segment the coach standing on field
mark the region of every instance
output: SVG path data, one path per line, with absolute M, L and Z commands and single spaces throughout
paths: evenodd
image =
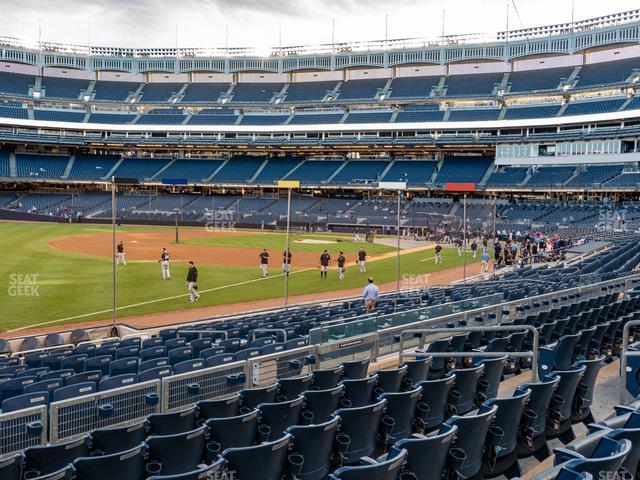
M 125 250 L 124 244 L 121 240 L 117 246 L 116 253 L 116 263 L 118 266 L 121 262 L 126 267 Z
M 200 296 L 197 291 L 198 287 L 197 283 L 198 279 L 198 271 L 193 261 L 189 261 L 188 264 L 189 268 L 186 280 L 188 284 L 188 289 L 190 297 L 189 300 L 191 302 L 196 302 Z
M 360 272 L 361 273 L 366 273 L 366 259 L 367 255 L 366 252 L 363 247 L 361 247 L 358 253 L 358 261 Z
M 328 268 L 331 258 L 327 250 L 324 250 L 324 251 L 320 257 L 320 267 L 321 279 L 322 277 L 326 278 L 327 276 L 327 272 Z

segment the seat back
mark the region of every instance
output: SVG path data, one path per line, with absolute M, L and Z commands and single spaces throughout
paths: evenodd
M 498 408 L 494 418 L 493 427 L 497 427 L 503 434 L 495 436 L 488 447 L 496 449 L 497 458 L 509 455 L 516 449 L 518 437 L 520 433 L 519 425 L 520 425 L 522 414 L 529 400 L 531 394 L 531 390 L 527 389 L 526 390 L 516 389 L 512 397 L 500 397 L 487 400 L 486 405 L 489 406 L 496 405 Z
M 378 376 L 375 374 L 369 377 L 360 379 L 346 379 L 341 382 L 345 389 L 345 395 L 340 404 L 345 408 L 353 408 L 368 405 L 372 400 L 374 390 L 378 382 Z
M 387 407 L 381 421 L 380 441 L 385 445 L 390 445 L 399 440 L 407 438 L 411 433 L 414 422 L 414 418 L 417 404 L 421 397 L 422 393 L 422 387 L 416 387 L 410 391 L 399 393 L 384 393 L 378 398 L 387 400 Z
M 481 363 L 485 367 L 481 377 L 478 381 L 477 391 L 478 393 L 478 404 L 484 403 L 486 399 L 494 398 L 498 395 L 499 386 L 508 357 L 506 354 L 505 356 L 496 358 L 484 358 Z
M 78 458 L 73 463 L 74 469 L 76 470 L 78 478 L 85 480 L 119 480 L 143 478 L 145 472 L 144 465 L 144 461 L 146 453 L 146 446 L 142 444 L 131 449 L 108 455 Z
M 424 357 L 422 358 L 417 358 L 414 360 L 405 361 L 403 364 L 407 366 L 407 371 L 404 382 L 407 387 L 418 382 L 427 380 L 428 376 L 429 368 L 433 360 L 433 357 Z
M 560 380 L 550 406 L 553 411 L 557 411 L 560 423 L 570 418 L 573 411 L 574 399 L 579 384 L 586 370 L 586 365 L 572 367 L 568 370 L 562 371 L 554 371 L 549 376 L 559 376 Z
M 27 448 L 24 452 L 25 460 L 24 471 L 23 476 L 30 478 L 35 478 L 40 475 L 43 475 L 58 471 L 71 463 L 76 459 L 88 455 L 89 436 L 86 435 L 78 439 L 68 442 L 51 446 L 39 446 Z
M 448 375 L 455 375 L 455 382 L 449 394 L 448 402 L 452 410 L 459 415 L 463 415 L 474 408 L 478 383 L 484 371 L 485 366 L 481 364 L 475 367 L 464 369 L 456 369 L 451 371 Z
M 260 445 L 238 448 L 230 448 L 222 452 L 222 457 L 227 461 L 228 469 L 234 471 L 243 480 L 280 480 L 284 474 L 289 447 L 292 438 L 291 434 L 287 434 L 276 441 L 264 443 Z
M 528 401 L 526 408 L 533 414 L 528 417 L 523 416 L 523 422 L 527 421 L 526 427 L 529 429 L 534 439 L 545 433 L 547 418 L 547 412 L 553 395 L 560 381 L 560 377 L 545 376 L 540 383 L 526 383 L 518 387 L 523 390 L 527 389 L 532 391 Z
M 326 422 L 310 425 L 289 427 L 285 432 L 292 435 L 292 445 L 289 457 L 289 465 L 297 479 L 308 480 L 326 478 L 331 468 L 331 459 L 337 430 L 340 419 L 333 416 Z
M 98 429 L 91 431 L 89 435 L 92 439 L 92 451 L 97 454 L 107 455 L 132 449 L 144 441 L 146 434 L 146 424 L 144 421 L 131 425 L 122 427 Z
M 574 401 L 574 408 L 573 421 L 581 421 L 590 416 L 590 409 L 593 399 L 593 393 L 598 374 L 605 364 L 605 357 L 601 356 L 595 359 L 578 361 L 575 365 L 579 367 L 583 365 L 586 367 L 585 371 L 579 383 Z
M 387 460 L 380 462 L 371 462 L 371 464 L 358 466 L 347 466 L 337 469 L 329 478 L 332 480 L 367 480 L 371 479 L 380 480 L 397 480 L 408 455 L 407 449 L 397 450 L 397 449 L 387 455 Z
M 298 397 L 304 391 L 310 389 L 314 379 L 312 373 L 307 375 L 281 379 L 278 380 L 279 387 L 278 396 L 278 400 L 281 401 L 291 400 Z
M 209 418 L 205 423 L 210 430 L 210 442 L 207 446 L 208 452 L 213 455 L 217 455 L 228 448 L 234 448 L 250 446 L 257 437 L 260 412 L 256 409 L 248 413 L 236 416 L 221 418 Z
M 192 406 L 183 410 L 169 413 L 164 413 L 152 414 L 148 416 L 148 420 L 149 430 L 152 435 L 171 435 L 191 431 L 196 428 L 196 407 Z
M 266 439 L 273 440 L 281 438 L 285 431 L 289 426 L 298 424 L 301 421 L 304 402 L 304 397 L 300 396 L 292 400 L 276 403 L 264 403 L 257 406 L 261 413 L 261 418 L 262 434 L 266 435 L 265 425 L 269 428 L 269 433 Z
M 340 409 L 335 412 L 341 419 L 338 436 L 337 434 L 336 438 L 338 453 L 340 458 L 343 463 L 351 463 L 359 459 L 364 456 L 369 456 L 374 450 L 376 443 L 376 435 L 381 418 L 387 405 L 387 401 L 383 399 L 374 404 L 356 408 L 346 408 Z
M 351 361 L 342 363 L 343 369 L 343 379 L 347 379 L 351 380 L 356 379 L 362 379 L 366 377 L 368 369 L 370 362 L 370 358 L 365 358 L 367 359 L 361 360 Z
M 238 415 L 240 406 L 240 395 L 235 393 L 232 397 L 223 399 L 211 400 L 204 400 L 197 402 L 198 414 L 198 418 L 205 420 L 211 418 L 226 418 Z
M 32 407 L 44 405 L 48 405 L 50 401 L 50 397 L 48 392 L 35 392 L 31 393 L 26 393 L 14 396 L 8 399 L 2 401 L 1 407 L 2 413 L 7 413 Z
M 55 402 L 77 397 L 91 394 L 97 392 L 97 384 L 94 382 L 86 382 L 82 383 L 78 383 L 66 386 L 59 389 L 53 392 L 53 401 Z
M 244 389 L 240 391 L 241 399 L 241 405 L 244 410 L 250 410 L 255 408 L 262 403 L 274 403 L 276 400 L 278 389 L 278 384 L 274 384 L 269 386 L 249 389 Z
M 341 380 L 344 371 L 344 367 L 341 365 L 333 368 L 316 370 L 312 372 L 314 380 L 313 384 L 314 388 L 321 390 L 326 390 L 335 388 Z
M 147 437 L 145 442 L 148 447 L 148 454 L 149 458 L 147 467 L 147 471 L 151 473 L 165 475 L 170 475 L 182 473 L 190 471 L 196 468 L 203 460 L 205 448 L 205 438 L 208 427 L 202 426 L 194 430 L 182 433 L 170 435 L 152 436 Z
M 408 367 L 405 365 L 395 369 L 378 370 L 374 373 L 378 376 L 378 383 L 376 387 L 376 394 L 389 393 L 395 393 L 399 391 L 403 383 L 403 380 L 407 373 Z
M 345 389 L 344 385 L 339 385 L 333 388 L 322 390 L 309 390 L 302 393 L 305 398 L 305 411 L 313 414 L 313 423 L 324 423 L 330 419 L 334 411 L 338 409 Z
M 456 379 L 455 373 L 441 379 L 419 382 L 415 385 L 423 388 L 422 398 L 418 405 L 419 417 L 418 419 L 423 431 L 426 432 L 438 427 L 444 420 L 447 413 L 448 406 L 447 402 L 449 393 Z

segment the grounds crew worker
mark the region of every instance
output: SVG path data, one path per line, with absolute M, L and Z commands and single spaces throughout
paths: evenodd
M 262 277 L 264 278 L 268 277 L 268 268 L 269 254 L 265 248 L 259 255 L 260 261 L 260 266 L 262 273 Z
M 159 261 L 161 268 L 162 276 L 164 280 L 171 279 L 170 270 L 170 255 L 166 248 L 162 249 L 161 257 Z
M 320 269 L 321 277 L 327 277 L 327 272 L 329 263 L 331 259 L 330 255 L 329 255 L 327 250 L 324 250 L 323 254 L 320 257 Z
M 193 261 L 189 261 L 188 264 L 189 268 L 186 280 L 188 284 L 188 289 L 190 297 L 189 300 L 191 302 L 196 302 L 200 296 L 197 291 L 198 287 L 197 283 L 198 277 L 198 271 L 195 266 Z

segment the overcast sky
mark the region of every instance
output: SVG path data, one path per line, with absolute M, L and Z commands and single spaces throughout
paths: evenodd
M 39 30 L 43 41 L 111 46 L 130 46 L 134 45 L 152 47 L 221 47 L 225 47 L 225 26 L 228 25 L 228 46 L 266 47 L 279 45 L 279 25 L 281 25 L 282 45 L 331 43 L 332 19 L 335 19 L 335 42 L 381 39 L 385 38 L 385 17 L 388 13 L 388 38 L 421 37 L 438 37 L 442 30 L 442 12 L 445 8 L 445 30 L 446 34 L 485 32 L 495 32 L 506 27 L 507 0 L 89 0 L 1 0 L 3 13 L 0 23 L 0 35 L 17 37 L 30 41 L 38 40 Z M 512 4 L 510 11 L 510 29 L 570 21 L 572 0 L 508 0 L 515 2 L 516 13 Z M 575 0 L 575 20 L 638 8 L 639 0 Z

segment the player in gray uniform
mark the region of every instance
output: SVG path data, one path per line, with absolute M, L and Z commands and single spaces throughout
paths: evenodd
M 260 266 L 263 278 L 267 278 L 268 276 L 268 268 L 269 254 L 265 248 L 259 255 L 260 261 Z
M 116 248 L 116 265 L 118 265 L 121 263 L 125 266 L 126 266 L 125 251 L 124 244 L 121 240 L 120 242 Z
M 337 259 L 339 278 L 340 280 L 344 280 L 345 276 L 345 267 L 346 259 L 344 256 L 343 252 L 339 252 L 339 255 Z

